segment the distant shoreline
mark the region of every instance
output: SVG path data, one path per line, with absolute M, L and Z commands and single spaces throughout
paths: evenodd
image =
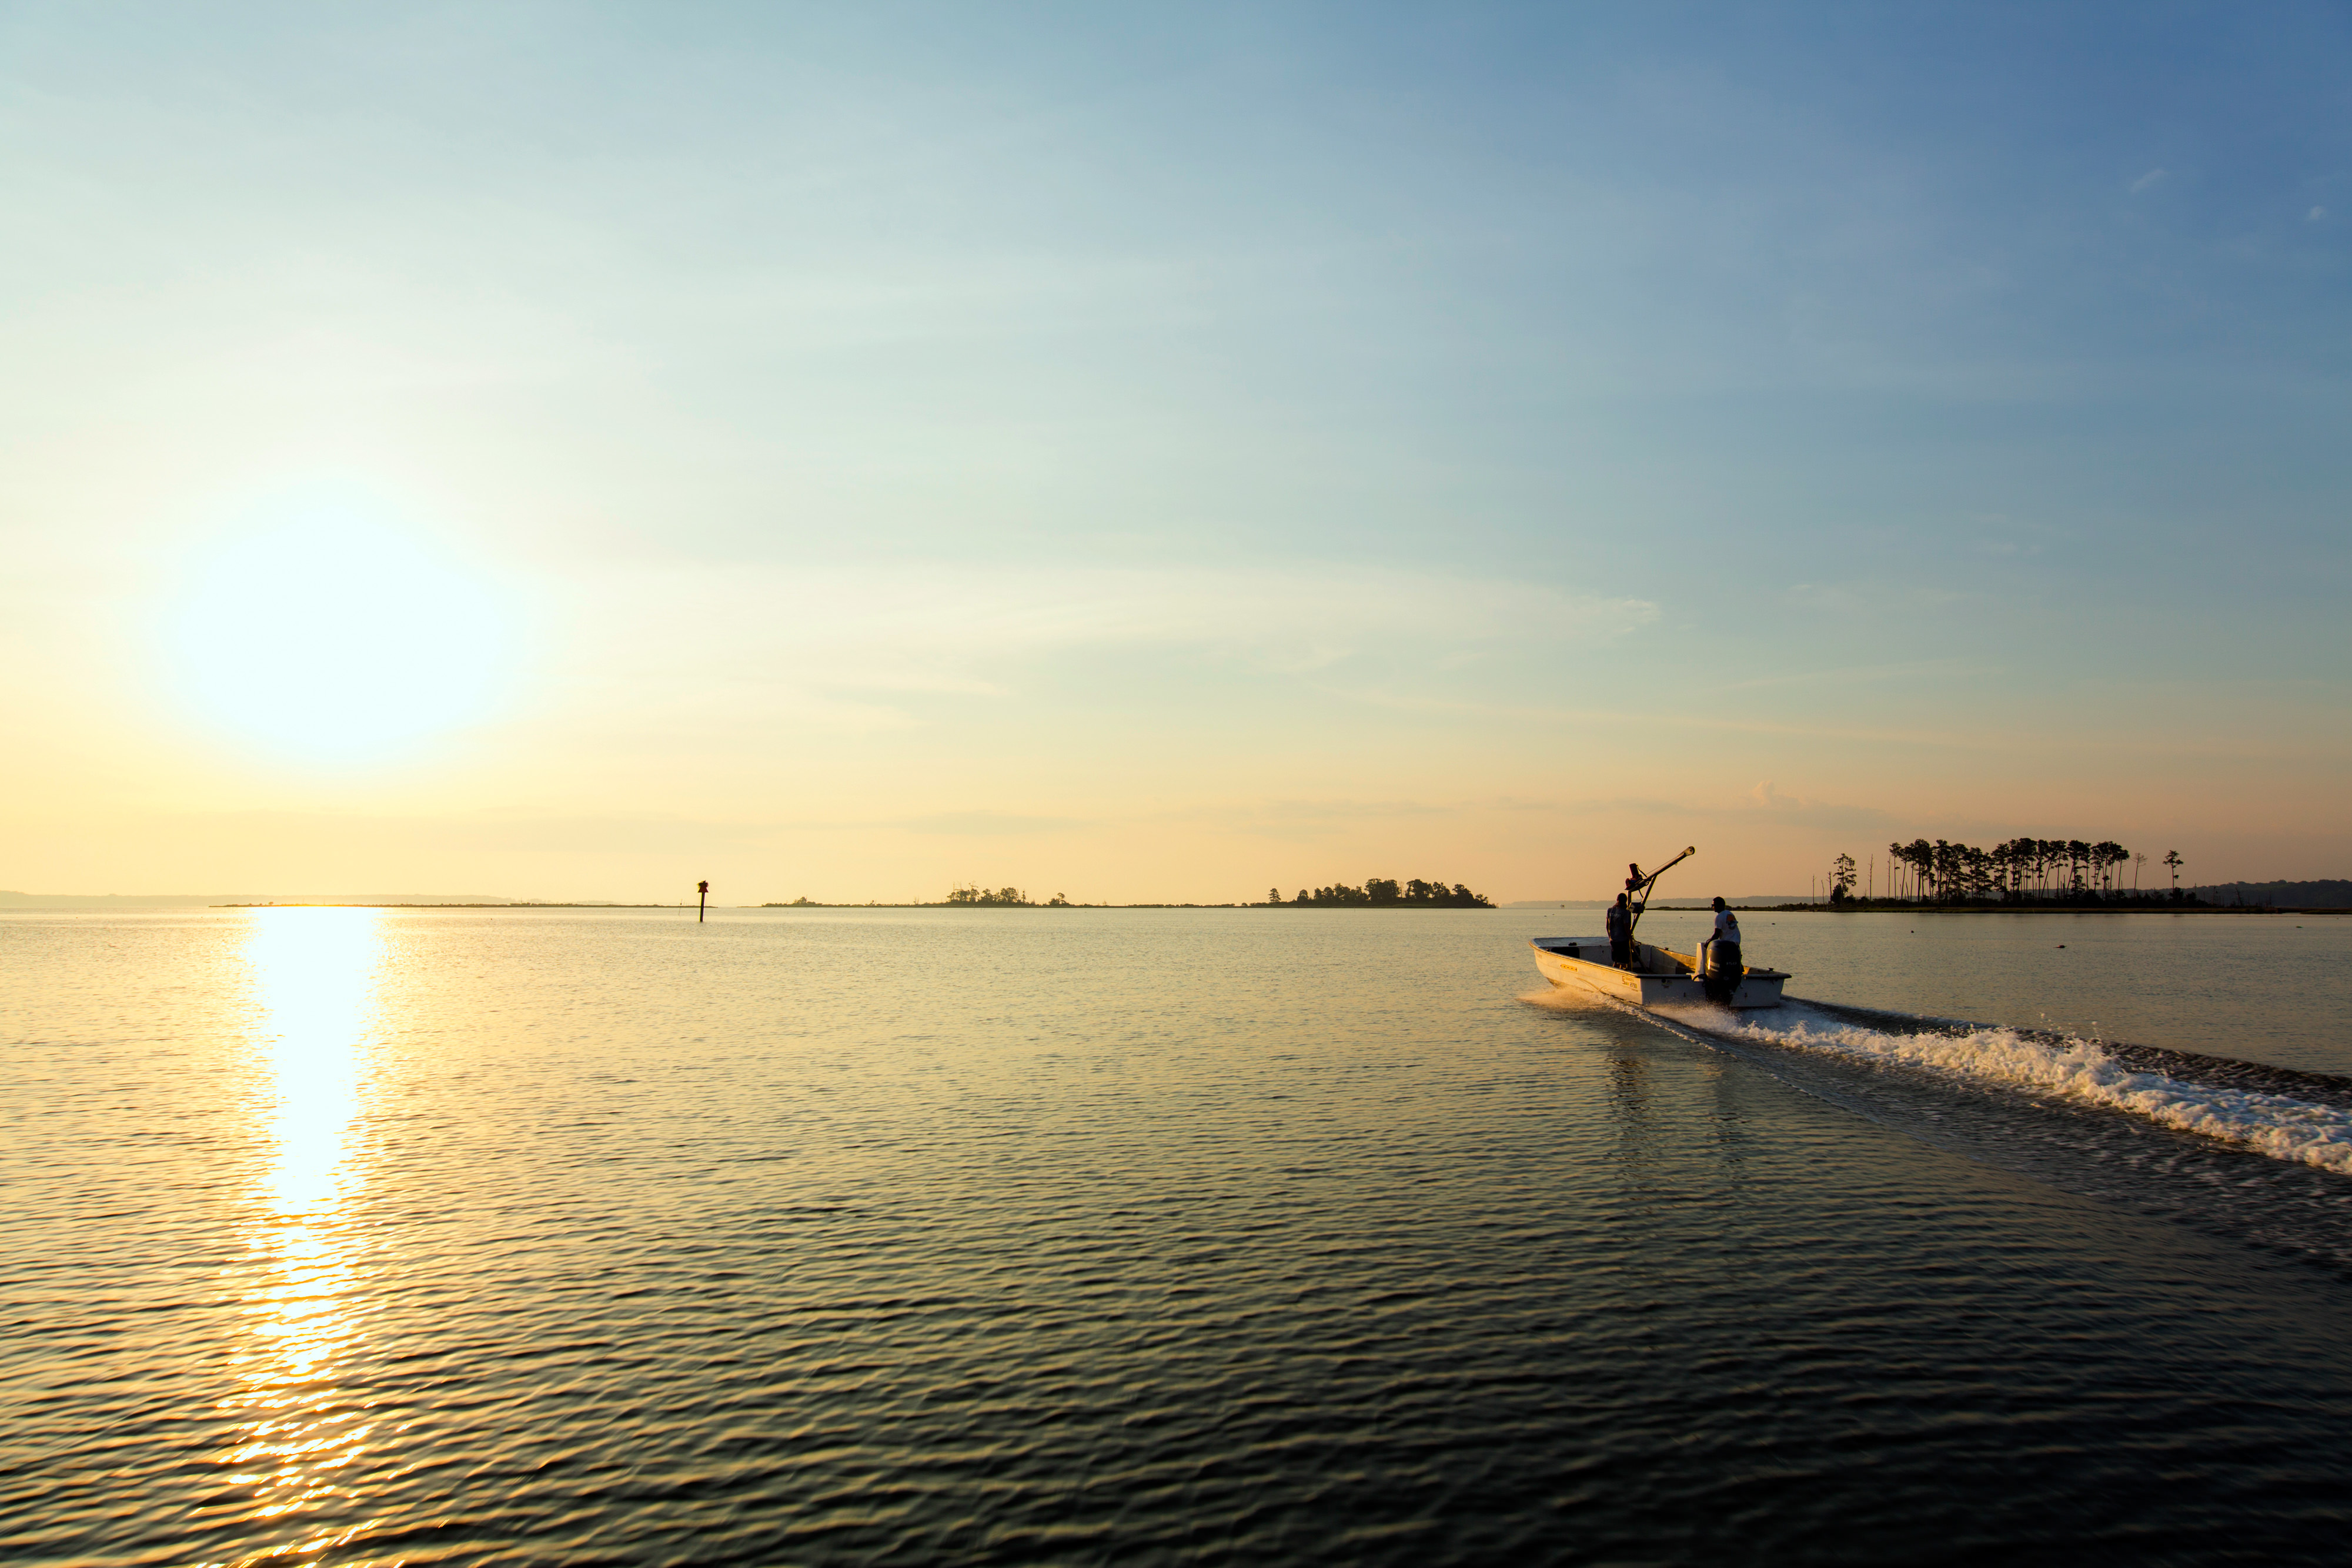
M 1438 911 L 1484 908 L 1489 913 L 1496 912 L 1492 906 L 1448 905 L 1404 902 L 1377 904 L 1307 904 L 1147 903 L 1123 904 L 1005 904 L 948 901 L 895 903 L 871 901 L 840 904 L 808 902 L 749 905 L 707 905 L 711 912 L 810 909 L 1291 909 L 1300 908 Z M 201 907 L 218 909 L 312 908 L 543 910 L 548 909 L 628 910 L 691 910 L 701 906 L 694 904 L 625 904 L 600 902 L 537 902 L 422 903 L 393 901 L 268 901 L 208 904 Z
M 866 902 L 845 904 L 803 903 L 729 906 L 717 904 L 532 901 L 527 902 L 423 903 L 391 901 L 270 901 L 207 904 L 201 907 L 217 909 L 319 908 L 393 909 L 479 909 L 520 911 L 554 909 L 621 910 L 692 910 L 702 906 L 718 913 L 794 909 L 930 909 L 935 908 L 1044 909 L 1216 909 L 1267 907 L 1244 904 L 982 904 L 948 901 L 902 903 Z
M 1433 910 L 1481 907 L 1410 904 L 1362 905 L 1275 905 L 1244 903 L 1213 904 L 1142 903 L 1120 904 L 987 904 L 952 901 L 903 903 L 865 902 L 844 904 L 803 903 L 728 906 L 713 904 L 707 907 L 714 913 L 805 909 L 1223 909 L 1317 908 Z M 642 910 L 697 910 L 696 904 L 622 904 L 596 902 L 418 903 L 386 901 L 270 901 L 209 904 L 201 907 L 219 909 L 314 908 L 541 910 L 546 909 Z
M 1842 905 L 1821 903 L 1728 904 L 1738 913 L 1878 914 L 1946 916 L 1988 915 L 2352 915 L 2352 906 L 2137 903 L 2102 905 L 2053 904 L 1936 905 L 1857 900 Z M 248 910 L 279 908 L 312 908 L 527 911 L 537 910 L 681 911 L 698 909 L 693 903 L 635 904 L 593 901 L 519 901 L 427 902 L 391 900 L 304 900 L 136 904 L 127 898 L 110 905 L 15 904 L 0 905 L 0 913 L 171 913 L 175 909 Z M 1180 903 L 982 904 L 954 901 L 866 902 L 841 904 L 803 903 L 706 906 L 712 912 L 808 909 L 1241 909 L 1447 910 L 1467 907 L 1411 903 L 1354 904 L 1183 904 Z M 1608 907 L 1601 901 L 1515 901 L 1485 912 L 1529 915 L 1549 912 L 1563 915 L 1593 914 Z M 1707 904 L 1679 902 L 1649 904 L 1647 914 L 1706 913 Z
M 2352 915 L 2352 907 L 2186 904 L 2169 905 L 2012 905 L 1950 906 L 1884 904 L 1866 905 L 1858 901 L 1852 904 L 1727 904 L 1737 913 L 1899 914 L 1918 915 Z M 1094 909 L 1097 910 L 1179 909 L 1277 909 L 1304 907 L 1357 910 L 1445 910 L 1450 906 L 1402 904 L 1371 905 L 1310 905 L 1248 904 L 1003 904 L 929 902 L 909 903 L 808 904 L 709 906 L 715 912 L 750 912 L 766 909 Z M 226 909 L 297 908 L 447 909 L 537 910 L 541 909 L 582 909 L 626 911 L 696 909 L 696 904 L 634 904 L 598 903 L 437 904 L 381 903 L 270 903 L 208 905 Z M 1538 914 L 1546 907 L 1576 914 L 1604 905 L 1512 905 L 1486 912 Z M 1708 905 L 1651 905 L 1646 914 L 1707 913 Z
M 1733 906 L 1748 913 L 1898 914 L 1943 915 L 2352 915 L 2352 907 L 2192 904 L 2058 904 L 1956 905 L 1873 904 L 1857 901 L 1848 904 L 1810 904 Z

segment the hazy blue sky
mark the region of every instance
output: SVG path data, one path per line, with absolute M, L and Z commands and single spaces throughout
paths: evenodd
M 1598 895 L 1613 864 L 1696 841 L 1721 892 L 1778 891 L 1896 836 L 2112 836 L 2210 876 L 2347 875 L 2347 371 L 2352 368 L 2352 14 L 2339 6 L 1252 8 L 409 6 L 0 6 L 0 545 L 13 765 L 0 787 L 0 886 L 79 892 L 414 885 L 539 895 L 652 896 L 707 874 L 740 898 L 931 896 L 963 877 L 1091 898 L 1233 898 L 1369 874 L 1445 874 L 1508 896 Z

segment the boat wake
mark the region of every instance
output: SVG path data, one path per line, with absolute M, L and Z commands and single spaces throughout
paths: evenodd
M 1774 1009 L 1780 1016 L 1731 1015 L 1716 1009 L 1671 1009 L 1680 1019 L 1706 1031 L 1875 1063 L 1904 1063 L 2142 1116 L 2167 1127 L 2215 1138 L 2276 1158 L 2352 1176 L 2352 1106 L 2187 1076 L 2200 1060 L 2180 1052 L 2161 1052 L 2179 1071 L 2136 1063 L 2101 1041 L 2011 1028 L 1914 1019 L 1914 1029 L 1874 1027 L 1808 1002 Z M 2253 1066 L 2206 1058 L 2223 1071 Z M 2310 1074 L 2278 1074 L 2310 1079 L 2323 1091 L 2330 1082 Z
M 2352 1276 L 2352 1079 L 2051 1031 L 1881 1011 L 1790 998 L 1780 1009 L 1740 1012 L 1706 1006 L 1645 1009 L 1595 992 L 1560 988 L 1523 999 L 1563 1010 L 1605 1010 L 1745 1061 L 1794 1088 L 1925 1143 L 2089 1197 Z

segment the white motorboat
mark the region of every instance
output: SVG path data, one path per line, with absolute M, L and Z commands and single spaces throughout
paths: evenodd
M 1584 986 L 1617 999 L 1643 1008 L 1707 1004 L 1705 969 L 1722 956 L 1711 943 L 1701 943 L 1697 956 L 1634 940 L 1629 944 L 1630 964 L 1622 969 L 1612 962 L 1611 945 L 1607 937 L 1531 937 L 1538 970 L 1555 986 Z M 1780 1007 L 1787 972 L 1743 965 L 1738 983 L 1731 991 L 1727 1004 L 1736 1009 Z M 1637 936 L 1638 922 L 1661 876 L 1696 853 L 1693 845 L 1645 877 L 1637 864 L 1629 865 L 1628 897 L 1633 899 L 1627 936 Z
M 1649 1007 L 1704 1004 L 1708 1000 L 1695 956 L 1638 941 L 1632 946 L 1633 967 L 1621 969 L 1610 963 L 1610 945 L 1604 936 L 1531 937 L 1538 969 L 1555 986 L 1581 985 L 1637 1006 Z M 1787 972 L 1743 965 L 1743 974 L 1728 1002 L 1734 1009 L 1780 1006 Z

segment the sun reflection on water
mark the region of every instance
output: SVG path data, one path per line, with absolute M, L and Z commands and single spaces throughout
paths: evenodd
M 212 1526 L 237 1535 L 284 1520 L 295 1535 L 244 1543 L 229 1563 L 297 1562 L 348 1541 L 374 1522 L 353 1485 L 376 1422 L 366 1402 L 342 1385 L 341 1375 L 357 1346 L 362 1262 L 350 1212 L 365 1174 L 351 1147 L 361 1099 L 382 947 L 381 916 L 368 909 L 288 908 L 255 911 L 247 951 L 258 1007 L 250 1040 L 263 1068 L 253 1112 L 271 1134 L 272 1155 L 249 1203 L 247 1259 L 235 1272 L 247 1325 L 232 1353 L 236 1386 L 218 1407 L 239 1418 L 236 1437 L 220 1456 L 236 1501 L 204 1512 Z

